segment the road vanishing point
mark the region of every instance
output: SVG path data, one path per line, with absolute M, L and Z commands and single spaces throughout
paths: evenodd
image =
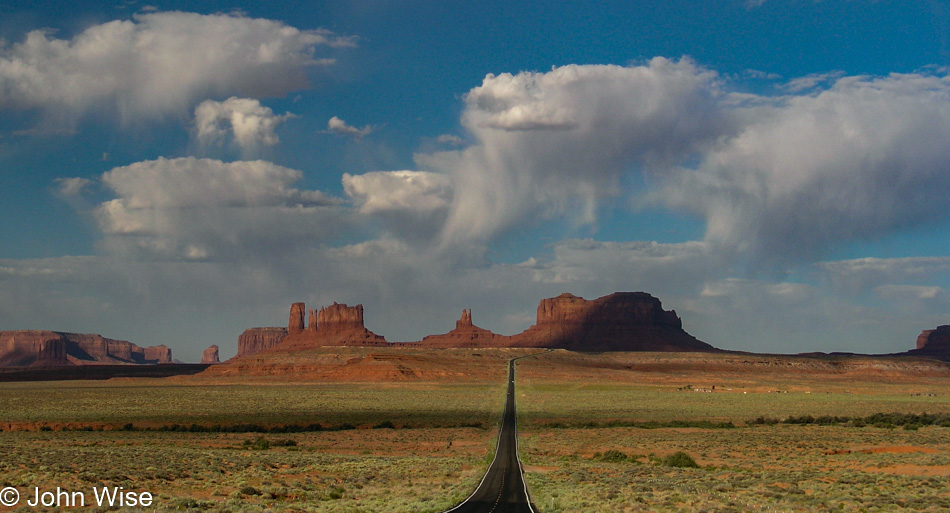
M 475 491 L 465 501 L 444 513 L 537 513 L 531 503 L 518 454 L 517 425 L 515 405 L 514 378 L 514 363 L 516 359 L 511 359 L 509 363 L 507 398 L 494 459 Z

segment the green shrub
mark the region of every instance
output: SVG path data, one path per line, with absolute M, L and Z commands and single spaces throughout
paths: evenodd
M 270 448 L 270 442 L 263 436 L 259 436 L 252 440 L 245 440 L 243 444 L 244 446 L 253 450 L 266 450 Z
M 607 462 L 623 462 L 629 460 L 629 456 L 619 450 L 611 449 L 600 455 L 597 459 Z
M 680 451 L 667 456 L 663 461 L 663 465 L 672 467 L 685 468 L 699 468 L 699 467 L 695 460 L 685 452 Z

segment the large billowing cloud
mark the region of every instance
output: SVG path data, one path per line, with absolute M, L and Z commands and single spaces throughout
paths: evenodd
M 593 225 L 615 197 L 700 215 L 706 221 L 706 241 L 755 262 L 755 267 L 815 260 L 840 243 L 885 236 L 903 228 L 950 221 L 945 202 L 950 184 L 950 77 L 927 74 L 897 74 L 885 77 L 826 75 L 792 82 L 778 89 L 796 94 L 769 97 L 733 92 L 717 75 L 686 60 L 676 62 L 658 58 L 639 66 L 565 66 L 546 73 L 492 74 L 466 95 L 462 122 L 476 143 L 462 150 L 416 156 L 420 167 L 452 175 L 455 193 L 442 234 L 443 244 L 488 243 L 503 232 L 559 217 Z M 647 179 L 624 180 L 642 172 Z
M 466 95 L 462 122 L 478 142 L 464 150 L 416 156 L 420 166 L 452 175 L 457 192 L 443 233 L 444 243 L 483 242 L 518 225 L 567 214 L 577 223 L 593 223 L 603 200 L 620 195 L 621 178 L 634 166 L 659 166 L 682 159 L 731 131 L 731 123 L 718 106 L 717 74 L 699 67 L 687 59 L 676 62 L 658 57 L 641 66 L 565 66 L 549 72 L 489 75 Z
M 105 237 L 103 243 L 110 252 L 138 258 L 245 261 L 292 252 L 296 248 L 317 244 L 320 240 L 342 228 L 343 220 L 340 211 L 332 206 L 339 202 L 318 191 L 301 190 L 292 186 L 303 177 L 300 172 L 263 161 L 242 161 L 229 163 L 208 159 L 196 159 L 191 157 L 140 162 L 111 170 L 103 175 L 102 182 L 119 197 L 101 204 L 96 210 L 96 218 Z
M 812 258 L 840 242 L 884 236 L 905 227 L 947 222 L 946 196 L 950 191 L 950 102 L 950 77 L 919 75 L 894 75 L 882 78 L 843 77 L 829 89 L 811 95 L 786 97 L 776 105 L 757 108 L 748 113 L 747 122 L 738 136 L 726 138 L 713 150 L 705 153 L 696 169 L 682 168 L 660 193 L 667 205 L 703 215 L 707 222 L 707 240 L 743 249 L 765 259 Z
M 116 109 L 125 119 L 143 116 L 182 115 L 199 99 L 237 94 L 256 97 L 281 95 L 307 86 L 306 67 L 332 62 L 314 57 L 317 46 L 352 46 L 354 39 L 338 36 L 325 30 L 299 30 L 276 21 L 224 14 L 208 15 L 180 12 L 160 12 L 136 15 L 131 21 L 115 21 L 93 26 L 70 39 L 58 39 L 43 31 L 31 31 L 22 42 L 0 48 L 0 108 L 43 109 L 49 116 L 70 117 L 98 108 Z
M 271 109 L 262 105 L 258 99 L 231 97 L 224 101 L 205 100 L 195 108 L 196 137 L 201 145 L 215 145 L 233 141 L 245 155 L 256 153 L 264 146 L 272 146 L 280 142 L 275 130 L 279 124 L 293 116 L 293 114 L 275 115 Z

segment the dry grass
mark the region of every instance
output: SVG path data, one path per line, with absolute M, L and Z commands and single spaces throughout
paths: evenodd
M 581 355 L 555 351 L 517 364 L 521 449 L 532 496 L 542 512 L 695 511 L 944 511 L 950 508 L 950 427 L 927 426 L 916 429 L 750 423 L 758 417 L 781 418 L 808 415 L 865 416 L 874 413 L 950 413 L 950 376 L 940 374 L 939 366 L 915 374 L 906 372 L 907 363 L 829 372 L 807 360 L 759 358 L 747 367 L 733 364 L 730 355 Z M 278 376 L 263 375 L 253 385 L 232 377 L 182 379 L 0 384 L 0 486 L 83 489 L 103 484 L 156 493 L 156 511 L 230 511 L 399 512 L 442 511 L 471 493 L 490 461 L 504 398 L 504 382 L 486 379 L 504 373 L 505 354 L 444 353 L 436 366 L 415 352 L 393 351 L 399 361 L 382 360 L 385 369 L 436 372 L 451 358 L 476 375 L 467 383 L 455 373 L 445 380 L 368 383 L 283 382 Z M 142 431 L 172 424 L 276 426 L 315 423 L 331 427 L 349 424 L 359 429 L 263 435 L 268 444 L 257 444 L 260 434 Z M 699 469 L 664 466 L 665 457 L 681 450 L 694 459 Z M 736 428 L 711 429 L 667 427 L 729 422 Z M 622 427 L 647 421 L 660 428 Z M 102 431 L 68 431 L 60 428 L 106 429 Z M 132 423 L 133 431 L 115 430 Z
M 601 373 L 556 355 L 555 361 L 524 360 L 518 383 L 521 447 L 531 494 L 541 511 L 617 512 L 622 511 L 946 511 L 950 506 L 950 428 L 934 426 L 913 430 L 837 425 L 756 425 L 749 422 L 760 416 L 781 418 L 806 415 L 866 416 L 876 413 L 950 413 L 950 379 L 931 376 L 906 376 L 884 380 L 855 376 L 847 380 L 810 372 L 775 372 L 752 378 L 730 369 L 709 372 L 608 368 Z M 728 422 L 739 427 L 728 429 L 602 427 L 627 422 L 686 423 L 703 421 Z M 692 455 L 701 468 L 675 468 L 664 465 L 664 457 L 679 451 Z

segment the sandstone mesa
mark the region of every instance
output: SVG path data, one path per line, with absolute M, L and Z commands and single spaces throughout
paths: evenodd
M 172 363 L 172 353 L 170 348 L 164 345 L 141 347 L 128 341 L 109 339 L 97 334 L 82 334 L 40 330 L 19 330 L 15 331 L 0 331 L 0 366 L 49 366 L 103 364 L 149 364 Z

